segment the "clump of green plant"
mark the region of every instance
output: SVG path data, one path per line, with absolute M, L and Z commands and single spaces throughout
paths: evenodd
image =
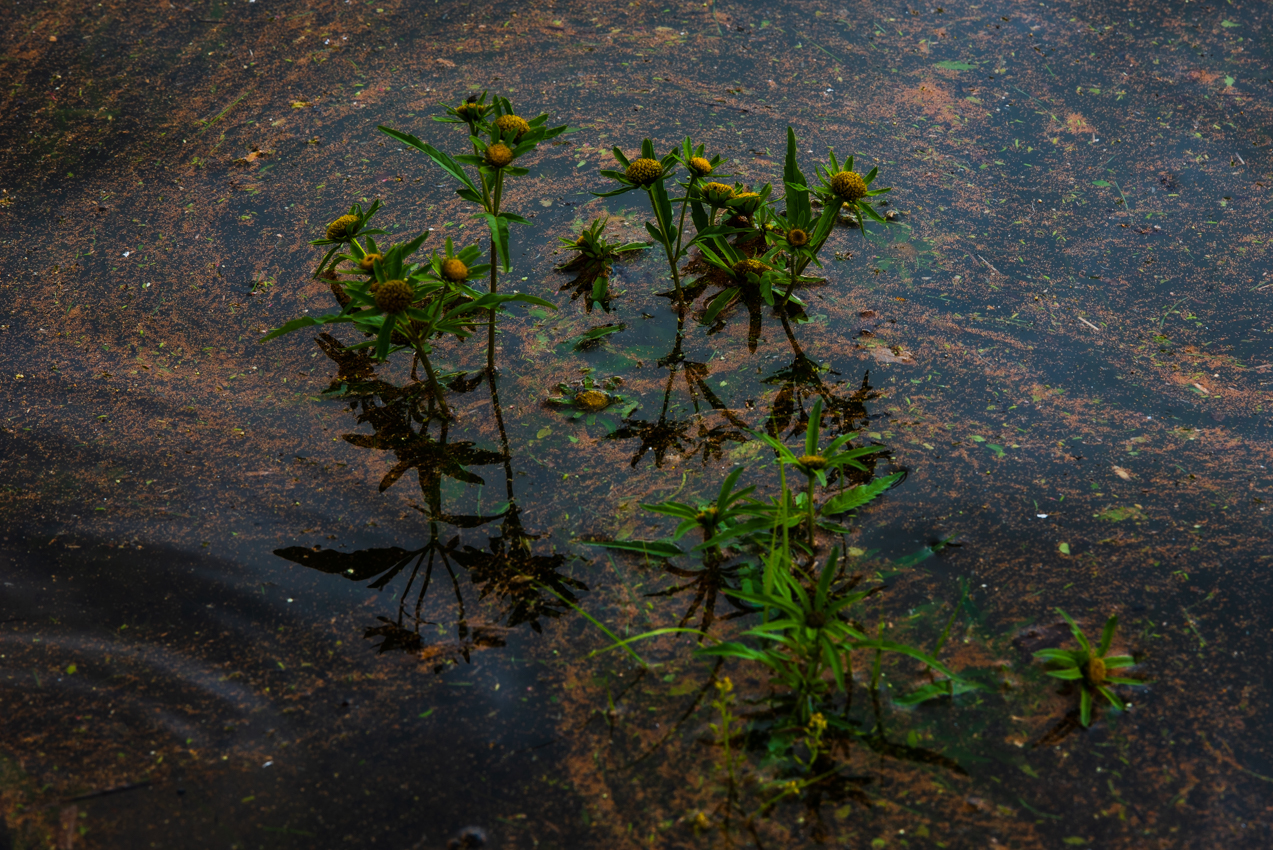
M 479 208 L 474 217 L 484 219 L 490 234 L 489 293 L 498 292 L 498 271 L 511 272 L 509 236 L 511 224 L 530 224 L 524 217 L 503 209 L 504 189 L 507 178 L 527 175 L 529 170 L 514 163 L 534 150 L 538 145 L 567 131 L 566 125 L 548 127 L 546 113 L 527 120 L 518 115 L 508 99 L 495 97 L 488 105 L 484 91 L 480 97 L 470 99 L 434 119 L 444 123 L 463 124 L 467 130 L 473 153 L 453 157 L 412 135 L 382 125 L 378 127 L 381 132 L 409 147 L 423 152 L 459 184 L 457 195 Z M 495 331 L 496 311 L 492 309 L 488 315 L 488 373 L 495 374 Z M 466 164 L 475 171 L 476 181 L 465 169 Z
M 891 187 L 876 189 L 869 188 L 878 175 L 878 168 L 873 167 L 865 176 L 854 171 L 854 157 L 850 156 L 840 165 L 833 150 L 829 150 L 829 163 L 819 167 L 819 177 L 821 185 L 820 195 L 826 207 L 838 213 L 843 208 L 855 219 L 865 238 L 867 234 L 864 222 L 864 217 L 886 225 L 887 220 L 873 208 L 870 199 L 891 191 Z
M 1080 698 L 1080 722 L 1085 727 L 1090 726 L 1095 694 L 1102 697 L 1119 712 L 1125 710 L 1125 704 L 1111 685 L 1141 685 L 1147 682 L 1109 674 L 1113 671 L 1135 665 L 1135 659 L 1130 656 L 1112 656 L 1108 654 L 1117 630 L 1117 615 L 1112 615 L 1106 622 L 1099 642 L 1095 648 L 1077 623 L 1062 609 L 1056 608 L 1057 613 L 1065 620 L 1080 648 L 1076 650 L 1066 650 L 1057 648 L 1040 650 L 1033 655 L 1037 659 L 1051 662 L 1058 666 L 1047 674 L 1064 680 L 1079 682 Z
M 383 361 L 399 350 L 411 350 L 426 371 L 429 388 L 444 419 L 451 415 L 430 357 L 435 340 L 449 336 L 462 341 L 474 333 L 474 311 L 499 312 L 510 302 L 522 302 L 551 307 L 551 303 L 525 294 L 478 293 L 467 282 L 483 274 L 490 266 L 481 262 L 481 250 L 471 245 L 457 252 L 449 238 L 441 255 L 435 250 L 427 263 L 410 261 L 429 235 L 427 231 L 411 240 L 388 247 L 378 246 L 366 230 L 340 242 L 351 250 L 336 260 L 352 262 L 355 278 L 333 283 L 342 308 L 336 313 L 296 318 L 264 336 L 262 342 L 302 328 L 349 322 L 372 338 L 350 348 L 371 350 L 372 358 Z M 366 237 L 366 245 L 358 241 L 359 234 Z
M 680 276 L 680 260 L 688 254 L 691 243 L 718 233 L 730 232 L 728 228 L 708 224 L 697 190 L 704 179 L 715 171 L 722 159 L 717 155 L 709 159 L 704 156 L 704 145 L 694 146 L 688 137 L 679 149 L 658 158 L 650 139 L 643 140 L 639 158 L 629 159 L 619 147 L 613 147 L 613 154 L 624 170 L 602 169 L 601 174 L 622 184 L 619 189 L 595 194 L 599 197 L 612 197 L 636 190 L 646 191 L 655 220 L 645 224 L 648 233 L 664 250 L 673 282 L 678 305 L 684 305 L 684 294 Z M 678 167 L 684 167 L 688 174 L 687 181 L 680 185 L 686 194 L 677 198 L 669 197 L 666 181 L 675 175 Z M 692 208 L 698 233 L 687 242 L 685 224 L 687 211 Z M 680 203 L 679 214 L 674 211 L 673 203 Z
M 368 223 L 382 205 L 378 198 L 365 212 L 359 203 L 353 204 L 347 213 L 336 218 L 325 227 L 323 236 L 309 242 L 315 246 L 331 246 L 320 262 L 313 275 L 316 278 L 321 277 L 328 264 L 343 246 L 353 244 L 358 236 L 369 237 L 385 233 L 385 231 L 368 227 Z
M 584 419 L 588 425 L 596 424 L 600 415 L 602 424 L 611 432 L 617 427 L 617 421 L 611 416 L 601 415 L 612 409 L 619 417 L 625 417 L 638 407 L 640 403 L 627 399 L 616 391 L 623 381 L 616 376 L 598 382 L 590 375 L 586 375 L 576 384 L 560 383 L 557 388 L 560 394 L 546 399 L 544 404 L 562 410 L 570 420 Z
M 607 309 L 610 298 L 608 285 L 614 261 L 626 254 L 646 249 L 650 246 L 642 242 L 616 243 L 605 239 L 604 231 L 609 221 L 609 216 L 596 219 L 575 238 L 558 237 L 567 250 L 577 252 L 575 256 L 557 268 L 561 271 L 578 271 L 579 275 L 571 284 L 578 290 L 588 290 L 590 295 L 588 305 L 598 304 Z

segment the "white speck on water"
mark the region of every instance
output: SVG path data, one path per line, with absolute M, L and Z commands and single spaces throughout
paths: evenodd
M 1048 518 L 1049 514 L 1043 513 L 1038 513 L 1040 514 L 1036 514 L 1037 518 L 1044 519 Z

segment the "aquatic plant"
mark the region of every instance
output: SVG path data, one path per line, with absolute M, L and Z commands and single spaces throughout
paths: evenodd
M 865 239 L 868 234 L 864 222 L 864 217 L 887 225 L 887 220 L 872 207 L 871 199 L 891 191 L 891 187 L 876 189 L 869 188 L 878 175 L 878 167 L 873 167 L 865 176 L 854 171 L 854 156 L 849 156 L 841 165 L 832 148 L 829 152 L 829 163 L 819 166 L 819 177 L 821 185 L 820 195 L 825 206 L 838 213 L 841 208 L 847 210 L 862 230 Z
M 361 205 L 356 203 L 350 207 L 349 212 L 336 218 L 325 227 L 323 237 L 310 241 L 311 246 L 331 246 L 322 259 L 312 275 L 316 278 L 321 277 L 329 262 L 343 246 L 354 242 L 355 238 L 359 236 L 367 237 L 385 233 L 383 230 L 367 228 L 367 224 L 382 205 L 378 198 L 365 212 Z
M 339 257 L 353 262 L 360 273 L 366 260 L 371 257 L 371 272 L 346 281 L 332 280 L 342 307 L 338 313 L 296 318 L 265 335 L 263 342 L 302 328 L 347 322 L 374 338 L 351 348 L 369 348 L 375 360 L 387 360 L 394 352 L 408 348 L 425 368 L 429 387 L 444 417 L 450 416 L 445 397 L 430 358 L 435 338 L 450 336 L 462 341 L 474 333 L 473 311 L 500 312 L 510 301 L 552 307 L 552 303 L 524 294 L 478 293 L 466 281 L 484 274 L 490 266 L 480 262 L 481 252 L 477 246 L 468 246 L 457 253 L 451 239 L 447 239 L 443 255 L 435 251 L 426 265 L 409 260 L 429 235 L 426 231 L 410 241 L 381 249 L 367 231 L 361 232 L 368 237 L 366 247 L 357 241 L 356 235 L 348 241 L 352 253 Z
M 643 242 L 618 243 L 607 240 L 604 235 L 605 228 L 609 221 L 609 215 L 596 219 L 573 239 L 558 237 L 567 250 L 578 252 L 574 258 L 557 267 L 564 272 L 577 270 L 581 273 L 572 284 L 577 287 L 588 287 L 590 293 L 589 308 L 594 303 L 606 306 L 609 301 L 608 283 L 614 261 L 626 254 L 646 249 L 651 246 Z
M 509 99 L 495 97 L 487 106 L 484 92 L 481 97 L 447 110 L 447 114 L 437 118 L 445 123 L 463 123 L 468 130 L 473 153 L 452 156 L 410 134 L 382 125 L 378 127 L 381 132 L 409 147 L 423 152 L 459 184 L 457 195 L 481 209 L 475 216 L 486 222 L 490 235 L 489 293 L 498 293 L 498 271 L 511 272 L 509 237 L 511 224 L 530 224 L 524 217 L 502 209 L 505 182 L 507 178 L 527 175 L 530 171 L 514 164 L 516 160 L 532 151 L 541 143 L 568 131 L 565 125 L 549 127 L 547 113 L 528 120 L 517 115 Z M 488 310 L 487 371 L 495 373 L 495 335 L 496 309 Z M 476 170 L 476 182 L 465 169 L 465 164 Z
M 1085 727 L 1090 726 L 1093 708 L 1093 695 L 1097 694 L 1119 711 L 1125 710 L 1125 704 L 1110 685 L 1142 685 L 1148 682 L 1109 674 L 1113 671 L 1135 665 L 1135 659 L 1130 656 L 1112 656 L 1108 654 L 1117 629 L 1118 615 L 1112 615 L 1105 623 L 1099 643 L 1094 647 L 1082 630 L 1064 610 L 1057 608 L 1057 613 L 1065 620 L 1080 648 L 1076 650 L 1046 649 L 1033 653 L 1036 659 L 1052 662 L 1057 668 L 1048 671 L 1048 675 L 1065 680 L 1079 682 L 1080 698 L 1080 722 Z
M 570 420 L 583 419 L 590 425 L 597 423 L 598 415 L 611 408 L 621 416 L 627 416 L 638 407 L 640 403 L 627 399 L 615 391 L 622 382 L 618 377 L 612 377 L 600 382 L 595 381 L 590 375 L 586 375 L 576 384 L 560 383 L 557 388 L 560 394 L 546 399 L 544 404 L 563 411 Z M 617 421 L 609 416 L 601 416 L 601 423 L 611 432 L 617 427 Z

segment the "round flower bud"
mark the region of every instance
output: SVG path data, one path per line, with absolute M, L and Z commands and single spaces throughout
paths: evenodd
M 375 303 L 378 308 L 388 313 L 399 313 L 407 309 L 415 299 L 414 291 L 410 284 L 402 280 L 390 280 L 379 286 L 375 294 Z
M 446 279 L 453 282 L 460 282 L 464 280 L 468 277 L 469 272 L 468 268 L 464 262 L 458 258 L 454 257 L 448 257 L 441 262 L 441 275 Z
M 610 402 L 610 398 L 605 392 L 593 389 L 589 389 L 578 393 L 574 399 L 577 406 L 585 410 L 592 411 L 600 410 L 606 407 Z
M 657 160 L 646 158 L 640 158 L 631 162 L 626 171 L 627 180 L 642 186 L 648 186 L 652 184 L 662 176 L 662 166 Z
M 379 253 L 369 253 L 360 260 L 358 262 L 359 271 L 365 274 L 372 274 L 374 271 L 374 263 L 377 259 L 383 261 L 383 255 Z
M 833 176 L 831 180 L 831 188 L 835 195 L 848 202 L 855 202 L 868 194 L 867 186 L 860 174 L 852 171 L 841 171 Z
M 525 120 L 518 116 L 511 114 L 505 114 L 496 119 L 495 124 L 500 131 L 502 137 L 511 137 L 516 141 L 523 135 L 530 131 L 530 126 Z
M 808 244 L 810 240 L 809 234 L 804 230 L 797 228 L 792 228 L 787 232 L 786 237 L 788 243 L 794 247 L 802 247 Z
M 689 170 L 697 177 L 704 177 L 711 173 L 713 168 L 709 160 L 703 157 L 694 157 L 689 160 L 688 165 Z
M 709 182 L 701 186 L 700 190 L 704 199 L 710 204 L 714 206 L 723 206 L 729 199 L 733 197 L 733 188 L 725 184 L 717 182 Z
M 759 276 L 770 270 L 770 267 L 759 261 L 754 259 L 744 259 L 735 263 L 731 268 L 732 273 L 738 278 L 745 280 L 749 273 Z
M 486 162 L 490 165 L 496 168 L 503 168 L 510 164 L 514 158 L 513 151 L 506 145 L 502 143 L 497 143 L 488 147 L 486 151 Z
M 350 236 L 350 230 L 359 223 L 359 218 L 351 214 L 347 214 L 339 217 L 328 225 L 326 229 L 326 237 L 330 240 L 347 240 Z

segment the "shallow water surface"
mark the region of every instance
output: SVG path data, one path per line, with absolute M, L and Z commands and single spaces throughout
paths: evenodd
M 1273 712 L 1268 685 L 1273 288 L 1267 251 L 1273 114 L 1267 6 L 1176 2 L 650 4 L 261 2 L 163 6 L 16 3 L 0 14 L 7 87 L 0 99 L 2 481 L 0 552 L 0 790 L 9 844 L 20 847 L 446 847 L 474 827 L 495 847 L 1269 847 Z M 819 398 L 829 432 L 887 448 L 854 483 L 904 470 L 904 481 L 853 518 L 841 540 L 850 572 L 884 588 L 856 611 L 865 629 L 930 649 L 983 688 L 908 709 L 898 698 L 929 680 L 914 662 L 885 661 L 871 700 L 872 656 L 856 660 L 858 695 L 830 752 L 835 777 L 766 807 L 791 765 L 771 750 L 768 677 L 757 667 L 696 659 L 683 632 L 640 643 L 643 669 L 591 621 L 622 635 L 685 625 L 728 637 L 755 623 L 720 590 L 730 580 L 588 542 L 666 538 L 676 526 L 641 504 L 711 499 L 733 468 L 766 499 L 780 486 L 764 430 L 796 445 Z M 487 88 L 574 130 L 530 154 L 503 203 L 532 222 L 513 232 L 513 271 L 501 283 L 551 300 L 559 309 L 515 307 L 500 325 L 497 381 L 484 379 L 484 336 L 437 349 L 455 420 L 439 423 L 406 361 L 371 364 L 348 325 L 258 342 L 287 319 L 337 308 L 310 241 L 352 203 L 385 202 L 375 222 L 392 233 L 483 244 L 485 231 L 435 164 L 375 130 L 386 123 L 458 154 L 464 133 L 429 117 Z M 605 305 L 579 294 L 558 239 L 607 214 L 611 240 L 646 240 L 644 195 L 603 198 L 614 147 L 669 150 L 687 135 L 725 158 L 725 181 L 780 187 L 787 126 L 794 127 L 807 175 L 832 147 L 889 186 L 887 225 L 837 226 L 801 317 L 742 302 L 704 325 L 710 283 L 679 321 L 657 248 L 616 263 Z M 1057 607 L 1095 636 L 1111 613 L 1121 617 L 1114 649 L 1136 659 L 1126 712 L 1099 709 L 1090 729 L 1077 724 L 1077 689 L 1045 675 L 1034 651 L 1073 645 Z M 751 827 L 728 818 L 714 683 L 733 680 Z M 578 419 L 547 400 L 602 381 L 625 402 Z

